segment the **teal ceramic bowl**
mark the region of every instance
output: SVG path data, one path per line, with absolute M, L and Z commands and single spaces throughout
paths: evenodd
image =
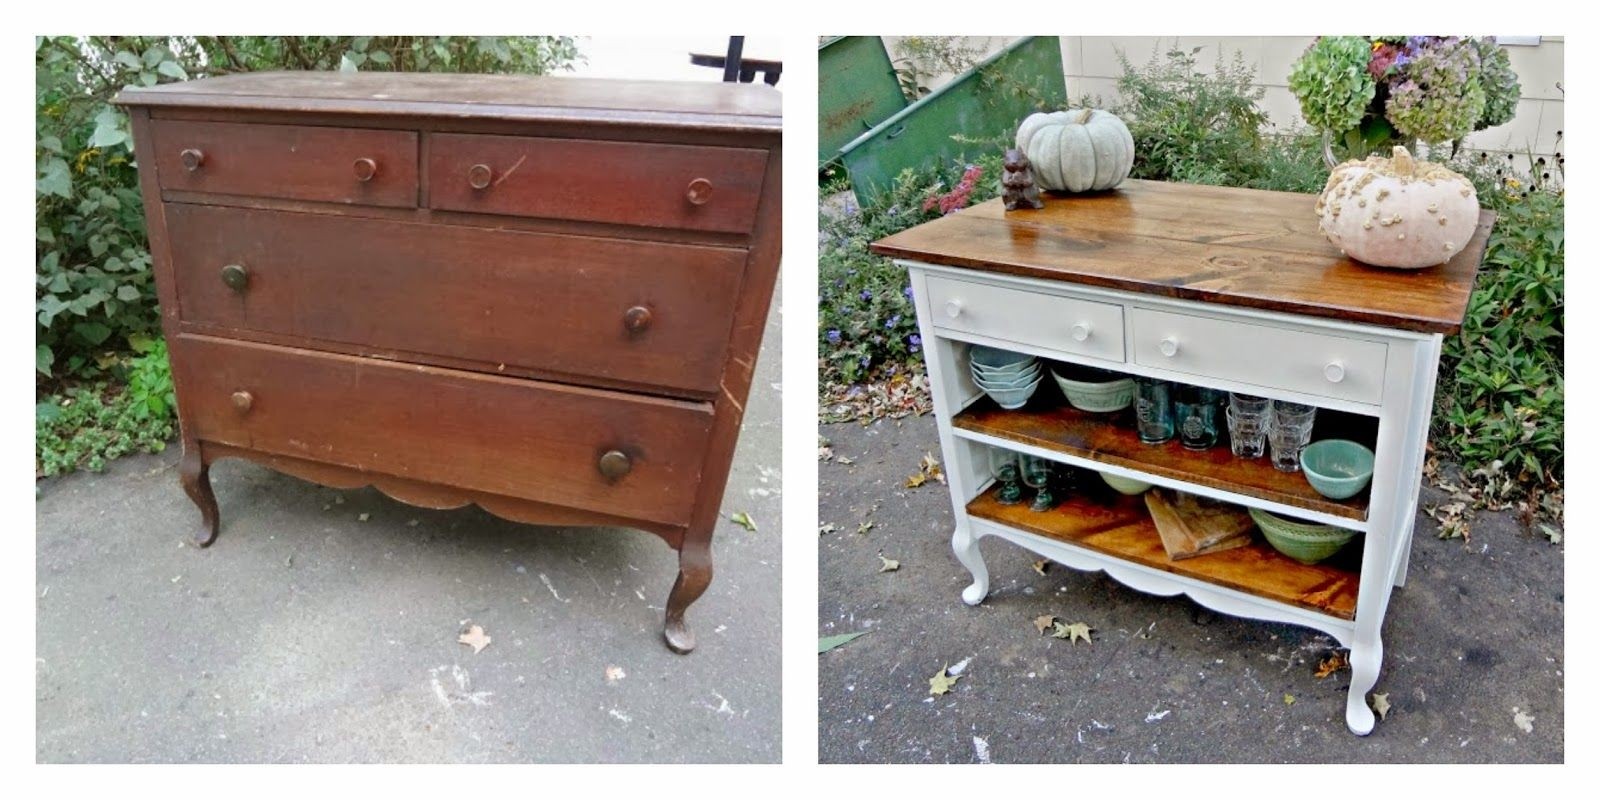
M 1003 409 L 1012 410 L 1021 408 L 1035 392 L 1042 381 L 1042 377 L 1038 377 L 1028 384 L 1013 388 L 984 388 L 985 392 Z
M 1303 449 L 1300 458 L 1303 473 L 1313 488 L 1325 497 L 1341 500 L 1355 496 L 1367 486 L 1373 474 L 1374 452 L 1362 445 L 1353 441 L 1332 439 L 1312 443 Z
M 1010 367 L 1023 364 L 1037 359 L 1032 355 L 981 345 L 973 345 L 970 350 L 969 356 L 972 363 L 979 368 L 989 369 Z
M 1031 359 L 1004 367 L 983 367 L 974 362 L 971 367 L 971 371 L 974 377 L 986 379 L 1003 379 L 1031 373 L 1037 375 L 1043 369 L 1037 359 Z
M 1248 508 L 1248 512 L 1263 533 L 1269 544 L 1281 553 L 1303 564 L 1314 564 L 1333 556 L 1357 535 L 1356 531 L 1329 525 L 1299 522 L 1287 519 L 1256 508 Z
M 1152 488 L 1153 484 L 1132 478 L 1117 475 L 1106 472 L 1099 472 L 1101 479 L 1112 488 L 1125 495 L 1135 495 L 1140 494 Z
M 1009 376 L 998 378 L 983 377 L 974 375 L 973 380 L 975 384 L 984 389 L 999 389 L 1018 388 L 1039 380 L 1042 374 L 1042 370 L 1035 369 L 1015 376 Z
M 1132 378 L 1112 376 L 1110 380 L 1098 379 L 1083 380 L 1064 376 L 1059 368 L 1052 368 L 1051 375 L 1073 408 L 1095 413 L 1110 413 L 1129 407 L 1133 402 L 1135 394 L 1135 383 Z

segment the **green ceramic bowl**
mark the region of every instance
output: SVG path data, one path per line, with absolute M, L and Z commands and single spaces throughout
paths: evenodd
M 1341 500 L 1353 497 L 1367 486 L 1373 474 L 1374 453 L 1363 445 L 1349 440 L 1330 439 L 1312 443 L 1301 451 L 1301 465 L 1303 473 L 1312 487 L 1321 494 L 1331 499 Z
M 1281 553 L 1303 564 L 1313 564 L 1333 556 L 1356 536 L 1356 531 L 1329 525 L 1306 523 L 1290 520 L 1256 508 L 1248 508 L 1248 512 L 1261 530 L 1268 542 Z
M 1052 368 L 1051 374 L 1073 408 L 1095 413 L 1107 413 L 1121 410 L 1131 405 L 1135 395 L 1135 383 L 1132 378 L 1113 376 L 1108 380 L 1102 379 L 1083 380 L 1064 377 L 1060 368 Z
M 1152 488 L 1153 484 L 1132 478 L 1121 476 L 1106 472 L 1099 472 L 1100 476 L 1105 483 L 1120 493 L 1127 495 L 1135 495 L 1140 494 Z
M 1018 366 L 1035 359 L 1032 355 L 981 345 L 973 345 L 969 353 L 970 361 L 981 368 L 992 369 Z

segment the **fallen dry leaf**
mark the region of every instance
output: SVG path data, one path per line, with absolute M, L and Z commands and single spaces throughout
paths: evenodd
M 946 478 L 942 469 L 941 463 L 928 452 L 923 458 L 920 465 L 921 470 L 927 477 L 936 481 L 942 484 L 946 483 Z
M 1380 720 L 1385 719 L 1387 714 L 1391 707 L 1388 698 L 1388 693 L 1373 693 L 1373 708 Z
M 961 676 L 951 676 L 947 674 L 948 666 L 947 664 L 936 675 L 929 679 L 931 695 L 942 695 L 948 693 L 960 678 Z
M 857 534 L 864 534 L 876 525 L 871 521 L 865 521 L 867 522 L 860 523 L 856 531 Z
M 730 516 L 730 521 L 743 527 L 752 532 L 757 530 L 756 524 L 750 516 L 744 512 L 738 512 Z
M 832 523 L 825 523 L 819 526 L 819 535 L 825 535 L 836 531 L 839 529 Z
M 1060 639 L 1067 639 L 1074 643 L 1080 639 L 1091 644 L 1092 640 L 1090 633 L 1092 628 L 1085 623 L 1078 622 L 1068 625 L 1057 622 L 1053 624 L 1055 629 L 1052 637 Z
M 610 665 L 606 667 L 604 674 L 606 682 L 610 684 L 614 684 L 626 677 L 625 671 L 619 666 Z
M 1316 678 L 1323 679 L 1341 670 L 1348 669 L 1350 665 L 1346 653 L 1341 650 L 1336 650 L 1326 658 L 1321 660 L 1314 674 Z
M 1038 559 L 1031 564 L 1034 571 L 1044 577 L 1048 568 L 1049 561 L 1046 559 Z
M 834 456 L 830 441 L 824 437 L 818 436 L 818 459 L 824 461 L 832 459 Z
M 1294 695 L 1285 693 L 1283 696 L 1283 701 L 1286 706 L 1292 706 L 1296 699 Z
M 927 477 L 925 474 L 919 472 L 912 475 L 907 478 L 905 484 L 905 488 L 912 489 L 920 487 L 926 483 Z
M 845 456 L 836 456 L 835 461 L 842 465 L 852 465 L 855 463 L 853 459 Z
M 1525 733 L 1532 733 L 1533 729 L 1532 723 L 1536 717 L 1526 712 L 1522 711 L 1517 707 L 1513 707 L 1514 716 L 1513 721 L 1516 726 Z
M 481 652 L 493 640 L 486 634 L 481 626 L 474 624 L 458 637 L 459 643 L 472 647 L 474 654 Z
M 1034 619 L 1032 622 L 1042 636 L 1054 626 L 1056 618 L 1054 615 L 1042 615 Z
M 897 571 L 900 567 L 900 562 L 896 560 L 890 559 L 885 557 L 880 554 L 878 557 L 882 563 L 879 573 Z
M 358 521 L 363 523 L 368 521 L 370 517 L 370 513 L 362 513 L 358 515 Z

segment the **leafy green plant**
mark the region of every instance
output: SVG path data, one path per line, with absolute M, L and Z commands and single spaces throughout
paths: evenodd
M 78 384 L 36 403 L 36 456 L 38 473 L 45 476 L 63 474 L 79 468 L 100 472 L 110 460 L 134 452 L 160 452 L 176 433 L 175 400 L 167 351 L 164 341 L 135 338 L 140 354 L 111 367 L 116 378 Z
M 1254 85 L 1254 72 L 1237 52 L 1231 62 L 1219 60 L 1216 70 L 1210 74 L 1195 68 L 1199 47 L 1188 50 L 1174 48 L 1157 54 L 1142 68 L 1134 68 L 1121 53 L 1123 72 L 1117 83 L 1121 99 L 1114 110 L 1125 122 L 1136 143 L 1132 177 L 1212 184 L 1244 185 L 1260 173 L 1256 163 L 1267 118 L 1257 105 L 1265 90 Z

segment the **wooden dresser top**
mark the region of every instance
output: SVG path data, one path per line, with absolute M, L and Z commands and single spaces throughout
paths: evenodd
M 1314 195 L 1128 179 L 1115 191 L 1083 195 L 1044 195 L 1045 209 L 1007 212 L 998 198 L 881 239 L 870 247 L 874 253 L 895 258 L 1112 288 L 1121 290 L 1425 332 L 1452 334 L 1459 331 L 1495 214 L 1484 209 L 1469 245 L 1446 265 L 1415 271 L 1364 266 L 1346 257 L 1319 233 Z
M 124 90 L 115 100 L 122 105 L 287 112 L 487 119 L 492 120 L 574 122 L 733 131 L 776 132 L 781 129 L 781 94 L 770 86 L 750 84 L 600 79 L 554 76 L 355 72 L 289 72 L 244 73 Z

